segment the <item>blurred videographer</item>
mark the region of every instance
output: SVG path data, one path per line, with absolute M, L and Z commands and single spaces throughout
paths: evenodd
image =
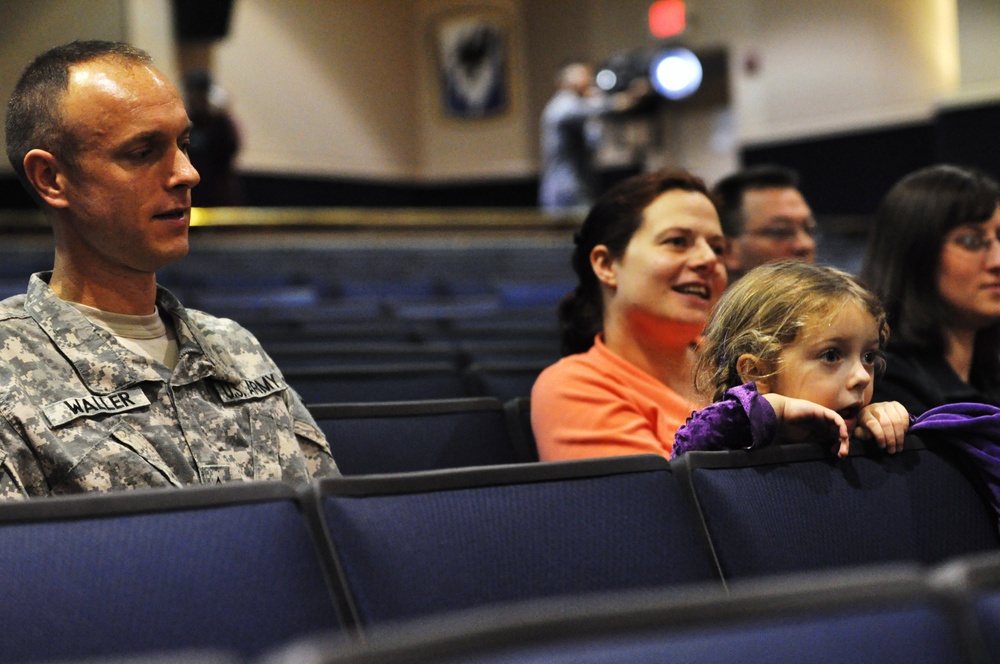
M 581 62 L 575 62 L 562 67 L 556 79 L 556 92 L 546 105 L 541 117 L 541 167 L 539 197 L 539 205 L 547 210 L 584 209 L 589 207 L 597 196 L 594 158 L 600 138 L 599 128 L 591 121 L 602 116 L 634 108 L 651 90 L 646 78 L 637 79 L 625 91 L 613 94 L 605 94 L 594 85 L 594 71 L 591 65 Z

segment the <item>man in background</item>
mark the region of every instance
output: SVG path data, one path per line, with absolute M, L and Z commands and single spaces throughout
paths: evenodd
M 634 107 L 651 89 L 645 78 L 635 81 L 623 92 L 607 95 L 595 86 L 593 68 L 587 63 L 575 62 L 562 67 L 557 76 L 555 93 L 544 109 L 541 118 L 541 159 L 539 205 L 547 210 L 587 209 L 597 197 L 597 177 L 594 161 L 600 138 L 600 128 L 593 123 L 595 119 L 616 112 L 622 112 Z
M 798 174 L 791 169 L 774 165 L 759 165 L 740 170 L 720 180 L 712 190 L 720 203 L 720 220 L 729 245 L 724 260 L 731 283 L 753 268 L 772 261 L 786 259 L 815 262 L 817 224 L 808 205 L 799 190 Z
M 241 144 L 240 135 L 235 122 L 227 109 L 212 100 L 213 81 L 207 71 L 197 70 L 186 74 L 184 78 L 185 102 L 188 115 L 192 123 L 188 153 L 193 166 L 198 170 L 201 179 L 199 185 L 192 193 L 192 204 L 197 207 L 238 206 L 243 204 L 238 177 L 235 168 L 235 160 Z

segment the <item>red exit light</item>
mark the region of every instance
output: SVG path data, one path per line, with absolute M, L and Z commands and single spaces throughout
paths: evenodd
M 649 11 L 649 30 L 653 36 L 661 39 L 676 36 L 683 32 L 686 26 L 686 9 L 684 0 L 659 0 L 651 5 Z

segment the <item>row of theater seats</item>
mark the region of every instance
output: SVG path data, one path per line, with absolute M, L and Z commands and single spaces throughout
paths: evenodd
M 462 252 L 443 248 L 324 248 L 321 242 L 309 251 L 258 247 L 251 251 L 197 249 L 184 261 L 159 273 L 157 278 L 188 307 L 235 320 L 253 332 L 307 403 L 392 401 L 492 395 L 504 401 L 528 395 L 537 373 L 560 357 L 557 303 L 573 286 L 568 247 L 538 247 L 524 254 L 512 247 L 481 248 L 460 259 Z M 50 252 L 11 252 L 0 268 L 0 297 L 23 293 L 30 273 L 51 268 Z M 397 264 L 398 279 L 387 274 L 363 278 L 343 276 L 378 272 Z M 456 266 L 449 271 L 437 264 Z
M 357 324 L 331 323 L 309 331 L 285 332 L 280 338 L 260 337 L 262 344 L 306 403 L 389 401 L 456 398 L 466 396 L 493 396 L 504 401 L 528 396 L 538 373 L 561 357 L 555 319 L 546 321 L 480 320 L 474 325 L 467 321 L 463 324 L 435 322 L 444 326 L 434 331 L 426 329 L 418 333 L 407 323 L 383 321 L 379 323 Z
M 828 451 L 809 444 L 745 451 L 692 453 L 674 461 L 648 456 L 488 466 L 324 479 L 298 488 L 275 482 L 67 497 L 0 504 L 0 583 L 3 662 L 63 661 L 197 651 L 216 653 L 230 661 L 249 661 L 302 639 L 313 640 L 320 661 L 594 661 L 604 652 L 612 660 L 663 661 L 664 649 L 683 646 L 681 661 L 748 661 L 746 648 L 762 655 L 749 661 L 974 661 L 1000 634 L 1000 559 L 989 558 L 986 589 L 968 590 L 970 573 L 943 593 L 931 589 L 923 567 L 956 564 L 998 549 L 996 519 L 962 466 L 932 443 L 910 435 L 905 451 L 892 456 L 859 447 L 845 460 L 831 460 Z M 448 634 L 462 643 L 526 648 L 542 638 L 543 653 L 439 659 L 412 641 Z M 457 621 L 473 631 L 461 636 L 411 624 L 426 620 Z M 803 656 L 815 642 L 851 648 L 845 655 Z M 836 573 L 797 591 L 795 574 Z M 775 585 L 760 598 L 746 587 L 764 580 Z M 904 584 L 883 566 L 905 565 L 909 581 Z M 639 625 L 650 634 L 616 635 L 613 629 Z M 856 573 L 867 577 L 869 584 L 838 585 Z M 539 600 L 561 608 L 515 607 Z M 762 614 L 750 619 L 746 606 L 758 606 Z M 567 624 L 587 633 L 566 637 Z M 290 661 L 309 661 L 299 651 Z
M 454 310 L 454 303 L 423 303 L 423 318 L 340 319 L 327 307 L 297 310 L 284 308 L 233 316 L 253 332 L 306 403 L 387 401 L 455 398 L 465 396 L 493 396 L 504 401 L 529 395 L 537 374 L 560 358 L 558 326 L 555 317 L 555 303 L 528 310 L 505 311 L 480 317 L 465 317 Z
M 905 663 L 909 664 L 984 663 L 997 661 L 1000 614 L 996 607 L 1000 591 L 1000 558 L 993 555 L 959 559 L 928 571 L 912 566 L 884 566 L 772 579 L 743 586 L 728 593 L 704 586 L 684 592 L 630 591 L 517 603 L 465 612 L 442 619 L 416 621 L 374 631 L 365 645 L 349 644 L 328 637 L 304 640 L 264 658 L 262 664 L 480 664 L 487 663 L 550 664 L 664 663 L 707 664 L 758 662 L 793 664 L 828 662 L 863 664 Z
M 451 275 L 455 282 L 448 287 L 427 288 L 404 282 L 359 284 L 344 294 L 317 293 L 314 286 L 289 286 L 260 284 L 257 277 L 244 276 L 238 289 L 210 283 L 185 289 L 184 301 L 188 306 L 237 320 L 249 328 L 264 342 L 290 340 L 391 341 L 424 342 L 505 338 L 548 340 L 558 335 L 556 308 L 559 301 L 573 286 L 572 282 L 534 280 L 527 276 L 515 286 L 492 284 L 461 286 L 462 275 Z
M 255 334 L 306 403 L 371 402 L 491 396 L 504 400 L 528 396 L 537 373 L 560 358 L 559 329 L 556 314 L 558 300 L 573 287 L 572 280 L 563 275 L 569 271 L 567 253 L 560 258 L 558 270 L 540 258 L 530 263 L 531 269 L 517 279 L 493 277 L 481 264 L 495 262 L 498 258 L 483 253 L 467 259 L 463 271 L 433 278 L 418 275 L 430 269 L 419 265 L 431 257 L 406 254 L 406 267 L 418 277 L 351 279 L 331 266 L 300 275 L 302 258 L 269 251 L 260 260 L 273 268 L 270 272 L 243 267 L 190 274 L 180 271 L 165 275 L 189 306 L 237 320 Z M 330 255 L 333 262 L 347 260 L 341 252 Z
M 392 402 L 311 404 L 307 407 L 326 436 L 341 474 L 356 475 L 409 472 L 475 466 L 532 462 L 539 460 L 530 422 L 530 399 L 522 397 L 503 402 L 493 396 Z
M 539 373 L 556 359 L 488 362 L 477 362 L 464 367 L 452 361 L 402 361 L 394 363 L 353 363 L 348 357 L 341 363 L 330 362 L 302 367 L 290 366 L 280 354 L 273 354 L 274 358 L 286 379 L 307 404 L 358 402 L 374 402 L 461 398 L 473 396 L 490 396 L 505 401 L 519 397 L 528 397 Z M 362 356 L 369 351 L 358 349 L 356 357 Z

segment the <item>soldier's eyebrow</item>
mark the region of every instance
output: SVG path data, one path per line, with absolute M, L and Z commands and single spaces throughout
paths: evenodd
M 134 148 L 151 143 L 167 140 L 167 136 L 164 132 L 157 130 L 151 130 L 138 133 L 128 137 L 119 144 L 119 149 L 123 151 L 127 151 Z
M 140 132 L 124 139 L 120 145 L 121 149 L 126 150 L 146 144 L 173 140 L 171 134 L 160 129 L 153 129 Z M 177 139 L 183 140 L 188 138 L 193 128 L 193 123 L 189 120 L 181 132 L 177 135 Z

